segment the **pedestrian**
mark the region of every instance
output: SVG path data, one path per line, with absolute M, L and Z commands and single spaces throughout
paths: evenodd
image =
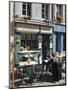
M 61 78 L 61 72 L 60 65 L 58 57 L 56 57 L 56 56 L 53 52 L 52 57 L 51 63 L 52 65 L 52 73 L 53 81 L 59 81 Z
M 52 60 L 52 56 L 49 52 L 48 54 L 47 52 L 45 60 L 43 62 L 43 66 L 46 65 L 46 67 L 45 71 L 49 74 L 51 75 L 52 69 L 52 64 L 51 66 Z
M 44 66 L 46 66 L 46 71 L 48 71 L 49 63 L 48 63 L 51 57 L 48 53 L 46 54 L 45 55 L 42 62 L 43 68 L 44 71 Z

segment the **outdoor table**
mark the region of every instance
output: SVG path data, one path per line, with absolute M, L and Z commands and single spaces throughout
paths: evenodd
M 18 58 L 17 56 L 18 59 L 17 60 L 18 68 L 24 79 L 24 77 L 27 77 L 32 78 L 33 76 L 34 71 L 35 73 L 34 68 L 35 70 L 35 65 L 39 64 L 38 63 L 38 58 L 39 50 L 28 50 L 30 51 L 24 50 L 26 51 L 22 51 L 18 52 Z
M 21 62 L 20 61 L 19 66 L 25 66 L 28 65 L 26 66 L 31 65 L 39 64 L 37 62 L 33 61 L 32 60 L 29 64 L 26 60 L 26 62 Z

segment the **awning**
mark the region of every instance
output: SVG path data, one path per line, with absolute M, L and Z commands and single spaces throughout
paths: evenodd
M 52 27 L 49 27 L 41 26 L 41 33 L 46 34 L 52 34 Z
M 27 28 L 22 28 L 18 27 L 14 29 L 17 30 L 19 32 L 23 32 L 34 33 L 38 33 L 39 31 L 39 29 L 35 29 Z
M 21 32 L 34 33 L 39 33 L 40 32 L 42 34 L 52 34 L 52 27 L 44 26 L 40 26 L 40 29 L 38 25 L 33 25 L 21 24 L 17 24 L 17 27 L 16 25 L 15 30 L 19 31 L 17 32 Z

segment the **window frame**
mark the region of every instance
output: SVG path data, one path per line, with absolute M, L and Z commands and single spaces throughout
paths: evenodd
M 28 17 L 26 16 L 31 17 L 31 12 L 32 6 L 30 2 L 25 2 L 23 3 L 22 4 L 22 15 Z M 25 3 L 25 7 L 27 8 L 23 9 L 23 4 Z M 30 5 L 30 10 L 29 11 L 28 5 L 29 3 Z M 27 13 L 23 14 L 23 12 L 24 11 Z M 30 13 L 28 16 L 28 10 Z
M 50 4 L 43 4 L 42 5 L 42 9 L 43 11 L 44 9 L 44 14 L 42 10 L 42 15 L 43 15 L 42 18 L 48 20 L 50 19 L 50 14 L 49 16 L 50 10 Z M 46 9 L 46 5 L 48 6 L 48 10 Z M 46 15 L 47 13 L 46 12 L 48 11 L 48 15 Z M 44 5 L 44 8 L 43 6 Z
M 59 37 L 60 35 L 57 31 L 56 36 L 56 52 L 59 52 L 60 49 L 59 48 L 60 43 L 59 42 Z
M 21 34 L 21 48 L 23 45 L 24 49 L 27 45 L 28 46 L 32 49 L 30 50 L 38 50 L 38 38 L 37 34 L 29 33 L 31 34 L 26 33 L 22 33 L 24 34 Z M 24 40 L 22 36 L 25 36 L 25 38 Z M 30 38 L 30 39 L 27 38 L 31 37 Z M 30 42 L 30 43 L 29 44 L 29 42 Z M 35 43 L 34 44 L 34 42 L 35 42 Z
M 58 15 L 63 16 L 63 5 L 59 4 L 56 5 L 57 9 L 57 16 L 60 16 Z

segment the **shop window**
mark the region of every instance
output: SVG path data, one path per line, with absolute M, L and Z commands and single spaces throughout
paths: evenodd
M 50 5 L 48 4 L 42 4 L 42 18 L 49 19 L 49 17 Z
M 24 3 L 26 2 L 22 3 L 22 14 L 26 16 L 31 16 L 31 3 Z
M 38 38 L 36 34 L 21 34 L 21 46 L 24 48 L 28 48 L 30 50 L 37 50 L 38 48 Z

